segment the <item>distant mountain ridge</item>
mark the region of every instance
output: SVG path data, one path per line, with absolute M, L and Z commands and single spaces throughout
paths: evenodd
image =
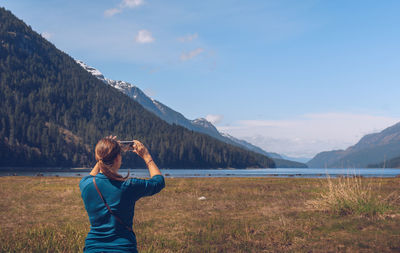
M 97 69 L 87 64 L 80 60 L 75 61 L 90 73 L 105 83 L 121 91 L 140 104 L 146 109 L 170 124 L 174 124 L 182 126 L 190 130 L 206 134 L 226 143 L 240 147 L 269 157 L 273 159 L 279 159 L 279 165 L 286 167 L 305 167 L 303 164 L 286 160 L 276 153 L 267 152 L 260 148 L 248 142 L 239 139 L 225 133 L 220 133 L 212 123 L 203 118 L 201 118 L 190 120 L 185 117 L 180 113 L 174 110 L 162 103 L 148 96 L 138 87 L 128 82 L 122 81 L 118 81 L 107 78 Z
M 358 168 L 367 167 L 372 164 L 377 164 L 381 163 L 385 160 L 389 160 L 398 156 L 400 156 L 400 122 L 389 127 L 378 133 L 369 134 L 362 137 L 358 143 L 344 150 L 325 151 L 318 154 L 306 164 L 310 167 L 325 167 L 329 168 L 336 167 L 351 167 Z

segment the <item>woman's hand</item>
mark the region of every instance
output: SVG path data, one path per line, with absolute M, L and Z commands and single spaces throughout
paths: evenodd
M 148 150 L 141 142 L 137 140 L 133 140 L 134 143 L 133 148 L 133 152 L 140 156 L 145 162 L 149 170 L 150 176 L 152 177 L 156 175 L 162 175 L 162 174 L 153 160 Z
M 152 158 L 148 150 L 141 142 L 137 140 L 133 140 L 134 144 L 133 145 L 133 152 L 140 156 L 143 160 L 147 163 L 152 160 Z

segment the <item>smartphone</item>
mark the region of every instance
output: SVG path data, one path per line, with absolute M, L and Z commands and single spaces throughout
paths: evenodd
M 134 141 L 119 141 L 119 143 L 124 151 L 133 150 Z
M 129 145 L 130 144 L 134 144 L 134 141 L 117 141 L 121 144 L 125 144 Z

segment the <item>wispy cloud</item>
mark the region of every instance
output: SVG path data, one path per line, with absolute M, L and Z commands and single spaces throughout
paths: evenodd
M 49 40 L 52 36 L 52 34 L 48 32 L 45 32 L 41 33 L 41 36 L 46 39 Z
M 198 38 L 198 34 L 196 33 L 192 34 L 191 34 L 181 37 L 178 38 L 178 41 L 183 42 L 190 42 Z
M 139 6 L 143 4 L 145 2 L 142 0 L 123 0 L 120 5 L 121 7 L 126 8 L 124 7 L 130 8 L 134 8 Z
M 182 61 L 186 61 L 192 59 L 197 56 L 203 52 L 204 52 L 204 49 L 202 48 L 198 48 L 196 49 L 195 49 L 186 53 L 182 53 L 180 58 Z
M 148 30 L 139 30 L 137 36 L 136 34 L 135 40 L 136 42 L 142 44 L 151 43 L 155 40 L 152 35 Z
M 117 7 L 105 10 L 103 14 L 107 17 L 111 17 L 117 14 L 122 12 L 124 9 L 131 8 L 129 9 L 135 8 L 144 4 L 144 1 L 142 0 L 122 0 Z
M 113 8 L 111 9 L 107 9 L 104 13 L 105 16 L 107 17 L 111 17 L 123 11 L 121 10 L 123 9 L 117 8 Z
M 161 70 L 157 67 L 151 66 L 141 66 L 140 69 L 150 74 L 153 74 L 158 72 Z M 147 94 L 146 91 L 145 93 Z
M 318 152 L 336 149 L 344 149 L 356 143 L 365 135 L 371 133 L 378 132 L 400 121 L 399 118 L 363 114 L 341 113 L 324 113 L 322 114 L 306 114 L 290 120 L 286 119 L 280 120 L 247 120 L 239 121 L 230 126 L 217 127 L 223 132 L 226 132 L 236 137 L 243 138 L 261 147 L 266 150 L 293 156 L 301 156 L 312 157 Z
M 205 119 L 215 125 L 216 124 L 217 124 L 222 121 L 223 117 L 222 115 L 216 115 L 210 114 L 206 116 Z

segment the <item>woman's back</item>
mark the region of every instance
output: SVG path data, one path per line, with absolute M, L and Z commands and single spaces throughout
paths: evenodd
M 150 196 L 159 192 L 165 185 L 164 179 L 162 175 L 154 175 L 150 180 L 138 179 L 128 179 L 125 181 L 111 180 L 101 173 L 94 176 L 90 175 L 83 178 L 80 182 L 80 187 L 81 193 L 89 218 L 91 226 L 90 231 L 85 242 L 85 252 L 136 252 L 136 238 L 134 233 L 125 227 L 131 228 L 133 220 L 135 202 L 143 196 Z M 94 177 L 97 185 L 103 197 L 112 210 L 113 214 L 119 218 L 124 224 L 120 224 L 114 216 L 109 211 L 97 191 L 93 182 Z

